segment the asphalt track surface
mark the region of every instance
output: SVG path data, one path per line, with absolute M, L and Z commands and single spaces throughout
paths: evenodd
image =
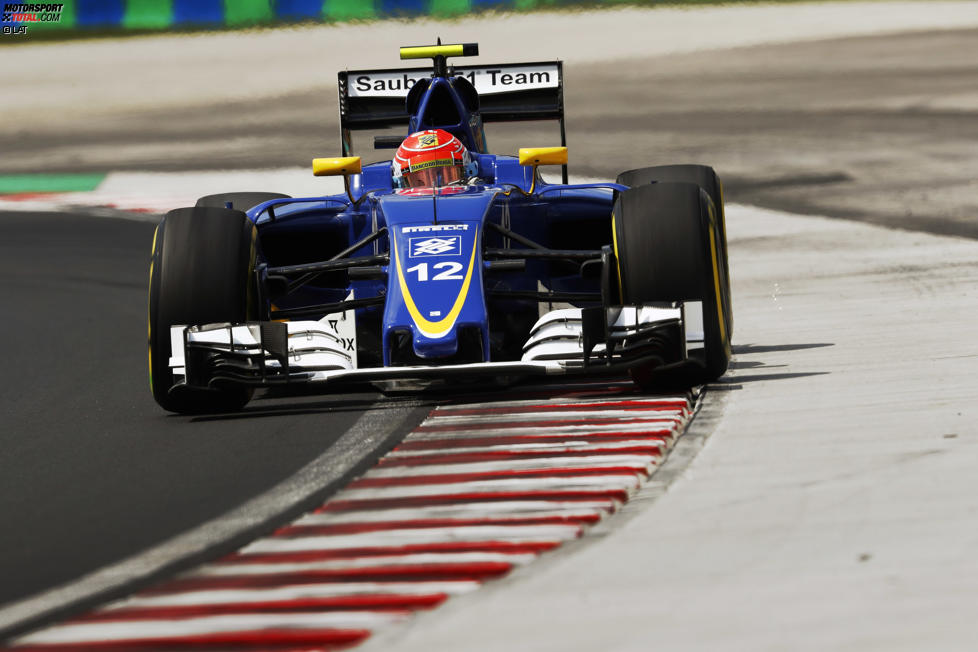
M 156 407 L 147 387 L 145 339 L 147 264 L 154 224 L 67 214 L 0 214 L 0 305 L 6 306 L 0 328 L 8 371 L 0 377 L 3 453 L 0 457 L 0 512 L 3 522 L 0 546 L 0 605 L 67 582 L 221 515 L 286 478 L 330 447 L 368 408 L 390 409 L 398 406 L 398 399 L 387 399 L 379 406 L 376 392 L 255 400 L 244 413 L 193 418 L 170 415 Z
M 194 419 L 164 415 L 150 399 L 145 377 L 145 276 L 152 226 L 147 223 L 72 215 L 8 214 L 0 215 L 0 301 L 6 308 L 0 326 L 9 370 L 0 382 L 4 455 L 0 459 L 0 510 L 4 525 L 0 545 L 0 604 L 58 585 L 213 518 L 269 488 L 324 451 L 379 397 L 370 393 L 257 401 L 245 418 Z M 975 238 L 977 166 L 974 81 L 978 66 L 975 29 L 825 40 L 796 45 L 768 45 L 620 63 L 598 63 L 568 68 L 568 126 L 574 173 L 608 175 L 635 166 L 682 160 L 708 160 L 725 174 L 729 199 L 793 211 L 826 214 L 885 225 Z M 115 116 L 4 125 L 0 132 L 3 172 L 106 170 L 107 166 L 146 169 L 224 168 L 287 165 L 332 151 L 336 136 L 334 99 L 317 92 L 287 93 L 260 105 L 248 100 L 129 112 L 124 121 Z M 494 141 L 499 148 L 526 144 L 519 135 Z M 746 365 L 763 342 L 737 350 Z M 766 239 L 758 234 L 755 243 L 763 254 Z

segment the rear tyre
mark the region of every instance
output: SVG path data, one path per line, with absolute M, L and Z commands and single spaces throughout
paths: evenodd
M 244 212 L 256 206 L 269 200 L 290 198 L 290 196 L 281 193 L 261 192 L 233 192 L 231 193 L 222 193 L 205 196 L 197 200 L 196 207 L 212 207 L 225 208 L 227 203 L 231 203 L 233 209 Z
M 175 380 L 168 363 L 171 354 L 170 329 L 172 325 L 247 321 L 256 315 L 252 288 L 257 230 L 242 211 L 223 208 L 196 207 L 171 210 L 163 219 L 155 232 L 150 269 L 149 298 L 149 370 L 151 390 L 157 403 L 166 410 L 181 413 L 194 413 L 238 410 L 247 403 L 252 393 L 249 388 L 227 387 L 209 389 L 174 386 Z
M 626 305 L 676 301 L 698 301 L 702 303 L 705 349 L 689 351 L 692 363 L 666 377 L 648 368 L 634 370 L 633 377 L 643 388 L 652 389 L 663 383 L 693 385 L 715 380 L 725 373 L 730 357 L 730 341 L 724 316 L 728 308 L 724 291 L 724 260 L 721 237 L 713 203 L 708 194 L 696 183 L 657 183 L 634 187 L 618 194 L 613 213 L 613 244 L 618 263 L 622 303 Z
M 678 182 L 695 183 L 705 190 L 714 204 L 722 247 L 721 254 L 724 261 L 724 278 L 727 310 L 725 316 L 728 337 L 733 335 L 733 317 L 726 243 L 725 214 L 722 183 L 712 167 L 692 164 L 658 166 L 629 170 L 618 175 L 616 183 L 633 187 L 658 182 Z

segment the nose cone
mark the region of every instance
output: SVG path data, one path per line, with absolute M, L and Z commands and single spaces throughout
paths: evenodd
M 389 228 L 391 260 L 385 316 L 385 364 L 390 365 L 390 348 L 403 340 L 391 338 L 392 333 L 410 331 L 414 356 L 427 361 L 452 357 L 459 353 L 460 332 L 474 330 L 484 335 L 488 330 L 482 275 L 481 242 L 482 222 L 493 196 L 468 193 L 444 198 L 388 197 L 382 203 Z M 437 201 L 438 220 L 432 220 L 432 204 Z M 480 351 L 487 347 L 477 346 Z

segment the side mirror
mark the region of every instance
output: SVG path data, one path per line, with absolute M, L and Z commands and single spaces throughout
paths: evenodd
M 343 175 L 344 179 L 344 187 L 349 198 L 352 203 L 356 202 L 350 190 L 349 177 L 352 174 L 360 174 L 362 170 L 361 157 L 319 158 L 313 159 L 312 164 L 313 172 L 314 176 L 336 176 Z
M 361 157 L 340 157 L 338 158 L 315 158 L 312 162 L 313 172 L 314 176 L 332 176 L 356 174 L 361 173 L 362 170 Z
M 535 183 L 537 176 L 536 168 L 540 165 L 565 165 L 568 160 L 568 151 L 567 147 L 541 147 L 537 148 L 520 148 L 518 153 L 520 165 L 533 167 L 533 173 L 530 190 L 527 194 L 532 195 L 535 187 Z
M 524 166 L 553 165 L 565 165 L 568 161 L 568 151 L 567 147 L 541 147 L 537 148 L 521 148 L 519 151 L 519 163 Z

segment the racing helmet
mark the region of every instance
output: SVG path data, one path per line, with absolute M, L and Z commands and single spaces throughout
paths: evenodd
M 464 181 L 467 177 L 475 175 L 476 167 L 464 145 L 453 135 L 441 129 L 431 129 L 410 134 L 399 147 L 392 162 L 392 170 L 395 186 L 402 188 L 427 187 L 440 187 Z

